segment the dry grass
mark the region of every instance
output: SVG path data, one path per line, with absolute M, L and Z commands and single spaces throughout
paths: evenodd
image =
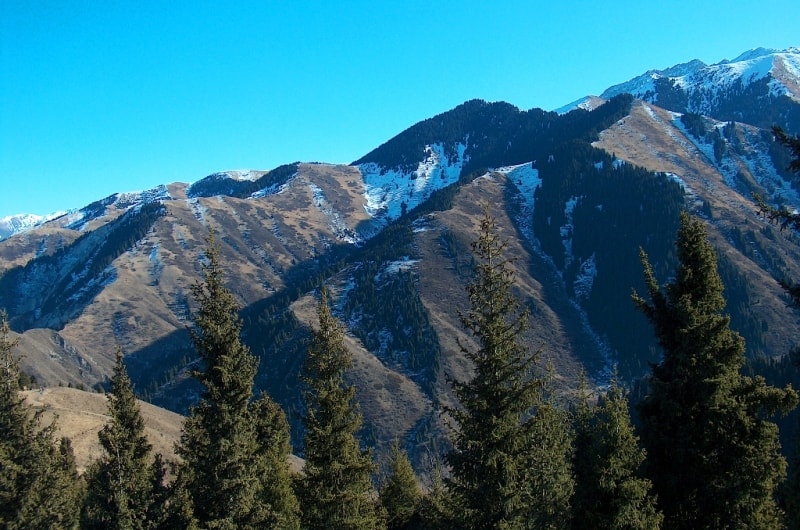
M 103 451 L 100 445 L 97 434 L 109 420 L 107 413 L 107 399 L 105 394 L 87 392 L 72 388 L 58 387 L 24 391 L 23 395 L 27 404 L 38 410 L 43 410 L 43 424 L 48 424 L 55 419 L 58 437 L 66 437 L 71 440 L 79 473 L 83 473 L 89 464 L 101 456 Z M 166 461 L 176 461 L 175 444 L 179 441 L 183 420 L 183 416 L 139 400 L 140 410 L 145 423 L 145 432 L 154 453 L 161 453 Z M 289 460 L 291 470 L 296 473 L 302 469 L 303 460 L 291 454 Z
M 44 410 L 43 420 L 46 425 L 55 419 L 58 435 L 69 438 L 72 442 L 79 472 L 83 472 L 90 463 L 102 455 L 102 451 L 97 434 L 108 421 L 106 395 L 88 392 L 72 388 L 58 387 L 24 391 L 25 402 L 35 408 Z M 174 445 L 179 439 L 183 419 L 181 415 L 140 401 L 139 404 L 146 428 L 146 434 L 154 452 L 162 454 L 166 460 L 176 460 Z

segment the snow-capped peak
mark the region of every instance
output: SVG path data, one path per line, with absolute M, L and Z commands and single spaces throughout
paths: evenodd
M 75 230 L 81 230 L 89 221 L 104 216 L 107 208 L 112 206 L 120 210 L 125 210 L 153 202 L 168 200 L 172 198 L 166 186 L 160 185 L 150 190 L 121 193 L 117 193 L 81 208 L 55 212 L 47 215 L 23 214 L 13 215 L 0 218 L 0 241 L 19 233 L 33 229 L 54 220 L 59 226 Z
M 747 61 L 770 55 L 777 53 L 780 53 L 780 50 L 769 48 L 758 47 L 747 51 L 743 53 L 734 59 L 730 61 L 723 61 L 719 64 L 721 64 L 729 62 L 733 63 Z M 787 51 L 793 50 L 791 48 Z
M 553 111 L 561 115 L 566 114 L 575 109 L 582 109 L 587 111 L 591 111 L 597 108 L 606 102 L 606 100 L 593 95 L 589 95 L 572 102 L 556 109 Z
M 774 95 L 785 95 L 797 99 L 800 95 L 793 90 L 800 81 L 800 48 L 789 48 L 785 50 L 776 50 L 764 48 L 757 48 L 743 53 L 731 61 L 724 60 L 712 65 L 707 65 L 701 61 L 696 60 L 681 64 L 662 70 L 651 70 L 626 82 L 607 89 L 601 96 L 607 99 L 622 93 L 630 93 L 636 97 L 650 101 L 656 90 L 655 82 L 665 77 L 675 86 L 687 91 L 700 92 L 713 100 L 713 94 L 738 82 L 745 86 L 771 75 L 770 92 Z M 705 110 L 701 101 L 695 111 Z
M 0 241 L 17 233 L 25 231 L 40 225 L 56 218 L 63 216 L 66 212 L 56 212 L 47 215 L 25 214 L 18 214 L 7 216 L 0 218 Z
M 225 175 L 229 178 L 234 180 L 245 181 L 253 181 L 257 180 L 267 172 L 263 171 L 248 169 L 239 169 L 237 170 L 229 170 L 222 172 L 218 173 L 218 175 Z

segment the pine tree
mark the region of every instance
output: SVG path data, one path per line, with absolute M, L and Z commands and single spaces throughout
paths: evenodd
M 390 449 L 389 460 L 391 472 L 380 489 L 380 500 L 387 516 L 387 526 L 391 530 L 413 527 L 418 517 L 419 506 L 422 495 L 410 461 L 406 452 L 400 448 L 397 439 Z
M 166 523 L 169 515 L 170 493 L 170 489 L 166 482 L 167 465 L 160 453 L 155 453 L 151 462 L 149 477 L 151 482 L 150 489 L 151 501 L 148 508 L 146 519 L 148 523 L 147 527 L 151 529 L 162 529 L 174 528 Z
M 355 401 L 355 387 L 345 385 L 344 374 L 351 363 L 351 357 L 344 345 L 344 331 L 342 326 L 330 312 L 327 289 L 323 288 L 318 309 L 319 328 L 314 330 L 303 367 L 302 379 L 306 386 L 303 395 L 306 408 L 304 419 L 305 435 L 305 462 L 304 475 L 299 486 L 304 528 L 321 530 L 333 528 L 348 530 L 380 528 L 384 526 L 377 509 L 371 477 L 374 467 L 370 451 L 361 449 L 356 435 L 362 425 L 362 418 Z
M 514 279 L 509 260 L 504 255 L 506 244 L 486 206 L 480 225 L 480 236 L 472 246 L 477 262 L 474 281 L 467 287 L 472 308 L 465 314 L 460 314 L 462 325 L 477 339 L 478 350 L 461 347 L 475 369 L 474 377 L 467 382 L 453 381 L 453 390 L 462 407 L 448 411 L 457 424 L 453 450 L 446 456 L 453 473 L 448 487 L 458 503 L 457 513 L 462 527 L 480 529 L 505 528 L 527 528 L 530 524 L 542 528 L 559 528 L 567 525 L 572 483 L 570 464 L 570 436 L 565 414 L 548 397 L 546 381 L 534 372 L 539 353 L 530 353 L 521 343 L 521 334 L 527 327 L 528 311 L 518 312 L 519 304 L 511 293 Z
M 645 254 L 641 255 L 651 302 L 634 293 L 634 301 L 652 323 L 658 341 L 663 350 L 663 360 L 652 368 L 648 393 L 639 406 L 643 425 L 642 438 L 648 455 L 649 471 L 668 528 L 779 528 L 780 514 L 774 500 L 775 489 L 785 476 L 786 463 L 779 450 L 777 426 L 766 418 L 779 412 L 788 412 L 797 404 L 797 394 L 792 390 L 769 387 L 761 377 L 750 378 L 741 375 L 745 349 L 743 338 L 729 328 L 730 318 L 723 314 L 725 302 L 715 254 L 701 221 L 683 212 L 676 245 L 679 262 L 676 277 L 661 291 Z
M 290 530 L 300 528 L 300 505 L 292 487 L 292 478 L 289 467 L 288 457 L 291 451 L 290 438 L 290 428 L 284 410 L 264 392 L 251 404 L 251 416 L 255 425 L 259 451 L 259 476 L 267 478 L 263 483 L 259 499 L 262 506 L 270 507 L 270 511 L 263 518 L 265 525 L 271 528 Z
M 800 530 L 800 435 L 795 442 L 793 461 L 789 467 L 789 475 L 782 487 L 781 495 L 786 511 L 786 519 L 790 530 Z M 800 214 L 784 206 L 779 209 L 766 205 L 762 198 L 755 195 L 760 210 L 770 221 L 778 223 L 783 228 L 789 227 L 796 232 L 800 231 Z M 791 161 L 787 169 L 800 175 L 800 135 L 791 136 L 776 126 L 773 130 L 777 141 L 790 150 Z M 782 284 L 792 298 L 794 303 L 795 309 L 800 308 L 800 284 L 783 280 Z
M 108 399 L 109 423 L 97 434 L 105 454 L 91 468 L 87 478 L 87 496 L 83 509 L 81 524 L 83 528 L 142 530 L 151 527 L 150 514 L 154 498 L 151 458 L 151 445 L 146 438 L 144 421 L 123 361 L 122 351 L 118 348 Z
M 429 489 L 423 496 L 419 504 L 420 522 L 419 527 L 428 530 L 449 530 L 456 527 L 455 518 L 453 510 L 454 505 L 445 484 L 443 479 L 441 465 L 437 464 L 433 469 L 432 474 L 432 482 Z
M 781 493 L 782 503 L 785 508 L 787 526 L 788 530 L 800 530 L 800 434 L 798 434 L 795 444 L 794 453 L 787 478 L 781 488 Z
M 194 317 L 193 342 L 199 354 L 201 369 L 194 373 L 204 387 L 200 402 L 192 408 L 185 421 L 177 452 L 183 459 L 175 489 L 177 513 L 172 515 L 185 524 L 213 528 L 238 528 L 271 527 L 282 521 L 280 528 L 297 528 L 297 514 L 276 512 L 276 505 L 267 504 L 266 489 L 275 489 L 273 481 L 286 479 L 286 475 L 276 474 L 266 476 L 260 475 L 270 469 L 265 460 L 274 443 L 282 444 L 283 440 L 266 439 L 259 436 L 260 421 L 255 415 L 263 411 L 263 404 L 251 403 L 253 384 L 258 361 L 240 341 L 242 324 L 238 314 L 238 304 L 230 291 L 224 285 L 220 261 L 220 251 L 212 230 L 206 242 L 206 262 L 203 267 L 204 281 L 193 285 L 192 294 L 199 307 Z M 292 505 L 291 501 L 277 503 L 283 506 Z
M 589 406 L 587 395 L 583 395 L 575 417 L 575 446 L 574 465 L 576 488 L 573 500 L 573 516 L 572 529 L 577 530 L 592 530 L 600 528 L 612 530 L 633 529 L 649 530 L 660 528 L 663 517 L 656 507 L 655 497 L 651 494 L 652 482 L 642 476 L 641 468 L 645 458 L 645 451 L 640 447 L 630 419 L 627 395 L 614 379 L 611 387 L 596 406 Z
M 32 413 L 19 394 L 19 372 L 18 361 L 12 356 L 18 342 L 9 338 L 11 331 L 4 311 L 0 315 L 0 527 L 5 529 L 48 528 L 77 528 L 80 496 L 74 458 L 69 440 L 54 441 L 55 424 L 41 425 L 41 412 Z

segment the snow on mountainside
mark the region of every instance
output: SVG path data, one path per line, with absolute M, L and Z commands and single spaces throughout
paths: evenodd
M 571 111 L 577 109 L 581 109 L 591 111 L 599 107 L 607 101 L 602 98 L 594 96 L 586 96 L 566 105 L 553 110 L 560 115 L 566 114 Z
M 640 99 L 647 99 L 655 91 L 655 82 L 659 79 L 666 78 L 673 81 L 680 87 L 709 90 L 728 88 L 740 79 L 745 86 L 771 75 L 770 87 L 773 95 L 786 95 L 795 99 L 800 98 L 800 94 L 794 92 L 792 87 L 786 85 L 786 79 L 800 79 L 800 48 L 790 48 L 782 51 L 758 48 L 744 53 L 731 61 L 724 60 L 716 64 L 708 65 L 699 60 L 695 60 L 663 70 L 651 70 L 626 82 L 610 87 L 600 97 L 609 98 L 622 93 L 629 93 Z
M 63 216 L 66 212 L 57 212 L 45 216 L 32 214 L 20 214 L 7 216 L 0 219 L 0 241 L 17 233 L 25 231 L 40 225 L 56 218 Z
M 3 217 L 0 221 L 0 241 L 15 235 L 52 222 L 63 228 L 80 231 L 91 221 L 105 216 L 109 208 L 124 211 L 157 201 L 168 200 L 172 198 L 166 186 L 160 185 L 152 189 L 143 191 L 117 193 L 92 203 L 82 208 L 48 214 L 43 216 L 31 214 L 25 214 Z
M 142 193 L 113 195 L 0 244 L 0 265 L 11 265 L 0 279 L 0 307 L 6 306 L 29 351 L 26 358 L 48 364 L 39 380 L 97 385 L 111 373 L 115 345 L 123 347 L 132 379 L 152 400 L 183 411 L 197 396 L 186 375 L 195 358 L 185 326 L 193 311 L 189 288 L 196 281 L 208 227 L 218 231 L 226 278 L 242 308 L 243 336 L 261 360 L 257 382 L 288 410 L 297 402 L 299 364 L 316 303 L 312 293 L 322 281 L 329 286 L 338 316 L 348 325 L 348 347 L 355 357 L 351 374 L 364 406 L 365 424 L 378 454 L 395 439 L 406 440 L 416 464 L 429 455 L 440 430 L 437 403 L 451 404 L 447 377 L 464 378 L 469 370 L 458 343 L 472 340 L 461 332 L 457 309 L 469 305 L 466 287 L 472 268 L 470 248 L 483 202 L 490 201 L 514 260 L 515 290 L 533 314 L 525 343 L 544 348 L 566 390 L 584 369 L 596 384 L 606 380 L 614 363 L 636 376 L 655 353 L 646 323 L 630 304 L 631 289 L 645 292 L 637 249 L 645 247 L 660 278 L 668 277 L 677 211 L 685 206 L 705 220 L 727 268 L 731 312 L 753 355 L 785 353 L 800 331 L 800 317 L 787 313 L 782 291 L 772 276 L 800 278 L 800 247 L 755 216 L 752 191 L 781 204 L 800 205 L 796 187 L 782 177 L 770 152 L 770 131 L 724 118 L 687 115 L 626 96 L 605 100 L 589 96 L 553 112 L 518 109 L 508 104 L 473 101 L 413 126 L 349 166 L 297 162 L 270 170 L 219 171 L 190 184 L 173 184 Z M 792 60 L 776 59 L 766 68 L 771 51 L 755 50 L 723 64 L 731 77 L 747 75 L 769 93 L 767 84 L 798 69 Z M 656 93 L 665 81 L 677 95 L 683 81 L 724 71 L 693 60 L 646 78 Z
M 365 200 L 364 209 L 371 217 L 388 221 L 398 218 L 405 210 L 410 210 L 430 197 L 431 193 L 456 182 L 460 177 L 462 168 L 469 158 L 466 151 L 470 138 L 466 138 L 463 143 L 457 143 L 454 156 L 448 156 L 444 145 L 440 143 L 426 146 L 425 157 L 413 171 L 384 168 L 372 161 L 358 166 L 362 174 L 365 186 L 364 198 Z
M 724 60 L 711 66 L 696 60 L 663 70 L 651 70 L 626 82 L 610 87 L 600 96 L 606 99 L 622 93 L 629 93 L 636 97 L 676 111 L 697 113 L 713 116 L 719 111 L 725 112 L 723 100 L 734 93 L 757 89 L 760 95 L 776 98 L 785 97 L 800 104 L 800 48 L 793 47 L 783 50 L 759 48 L 748 51 L 730 61 Z M 730 119 L 725 115 L 719 119 Z

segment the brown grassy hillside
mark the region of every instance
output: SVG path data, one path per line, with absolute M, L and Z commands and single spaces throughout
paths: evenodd
M 97 433 L 108 422 L 106 394 L 88 392 L 72 388 L 56 387 L 24 391 L 25 402 L 36 409 L 44 409 L 43 422 L 47 424 L 55 419 L 59 437 L 64 436 L 72 441 L 79 472 L 83 472 L 92 461 L 102 455 L 102 449 L 99 443 Z M 162 454 L 166 460 L 176 460 L 174 446 L 179 438 L 183 419 L 180 415 L 145 402 L 139 401 L 146 428 L 146 434 L 153 447 L 153 451 Z

